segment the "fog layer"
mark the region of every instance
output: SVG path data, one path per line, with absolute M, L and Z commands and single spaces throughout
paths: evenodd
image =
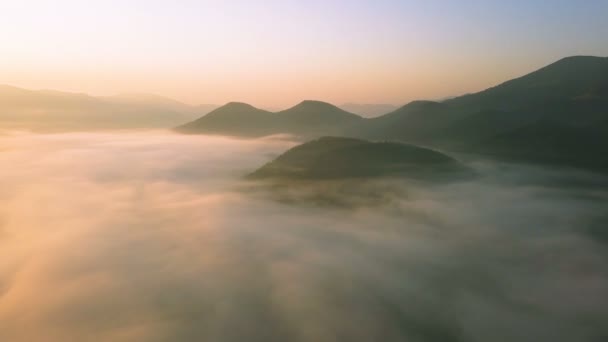
M 0 135 L 0 341 L 481 341 L 599 341 L 608 337 L 608 256 L 605 235 L 607 192 L 601 176 L 517 166 L 507 167 L 475 162 L 481 177 L 449 185 L 427 186 L 397 182 L 377 186 L 393 189 L 390 199 L 379 205 L 348 208 L 280 201 L 263 193 L 244 191 L 242 177 L 294 144 L 281 138 L 246 140 L 152 132 L 37 134 L 7 132 Z

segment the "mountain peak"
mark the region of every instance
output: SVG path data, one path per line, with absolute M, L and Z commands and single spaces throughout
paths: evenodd
M 230 102 L 199 118 L 176 128 L 179 132 L 189 133 L 206 132 L 211 133 L 232 134 L 244 136 L 262 136 L 274 133 L 269 121 L 274 114 L 270 112 L 260 109 L 246 103 L 238 102 Z
M 205 117 L 209 117 L 226 116 L 224 115 L 233 116 L 239 116 L 245 114 L 267 114 L 271 113 L 257 108 L 249 104 L 241 102 L 230 102 L 208 113 Z
M 352 120 L 362 119 L 361 117 L 355 114 L 346 111 L 326 102 L 311 100 L 305 100 L 293 107 L 279 112 L 284 118 L 287 117 L 294 119 L 301 123 L 305 121 L 311 123 L 329 125 L 337 125 Z
M 221 107 L 217 109 L 221 109 L 240 110 L 244 109 L 249 110 L 253 110 L 257 109 L 257 108 L 249 104 L 242 102 L 230 102 Z
M 301 102 L 295 106 L 281 112 L 280 113 L 294 116 L 293 115 L 302 117 L 317 116 L 321 115 L 327 118 L 329 115 L 334 117 L 338 117 L 346 119 L 360 118 L 358 115 L 348 112 L 336 106 L 326 102 L 313 100 L 306 100 Z
M 565 57 L 560 59 L 554 63 L 553 64 L 563 63 L 582 62 L 594 62 L 592 61 L 600 62 L 604 62 L 608 61 L 608 57 L 595 56 L 585 55 L 573 55 L 575 56 L 571 56 Z
M 313 100 L 305 100 L 290 109 L 306 109 L 310 110 L 315 109 L 325 109 L 323 110 L 330 109 L 339 109 L 339 108 L 329 103 L 321 101 Z
M 560 73 L 560 76 L 567 75 L 576 75 L 592 73 L 602 73 L 608 70 L 608 57 L 586 56 L 569 56 L 561 59 L 538 70 L 529 75 L 552 72 L 555 73 Z

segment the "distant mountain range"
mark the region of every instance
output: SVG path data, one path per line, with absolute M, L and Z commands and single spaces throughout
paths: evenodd
M 318 101 L 304 101 L 294 107 L 278 112 L 272 112 L 256 108 L 248 104 L 233 102 L 221 107 L 194 121 L 178 127 L 177 130 L 184 133 L 200 133 L 233 135 L 253 137 L 270 135 L 280 133 L 291 134 L 305 138 L 316 137 L 342 132 L 346 128 L 359 124 L 364 119 L 356 114 L 347 112 L 331 104 Z
M 508 159 L 555 163 L 602 170 L 608 170 L 608 113 L 608 57 L 576 56 L 565 58 L 532 73 L 480 92 L 450 99 L 442 102 L 426 101 L 415 101 L 384 115 L 374 118 L 363 118 L 329 104 L 315 101 L 306 101 L 290 109 L 275 113 L 260 110 L 245 104 L 228 104 L 195 121 L 179 127 L 179 131 L 190 133 L 213 133 L 246 136 L 259 136 L 282 133 L 288 133 L 307 138 L 313 138 L 325 135 L 345 136 L 378 140 L 396 140 L 438 147 L 448 150 L 485 154 Z
M 0 85 L 0 127 L 13 128 L 55 130 L 125 128 L 165 128 L 188 122 L 176 128 L 179 132 L 191 134 L 218 134 L 249 137 L 256 137 L 285 133 L 307 140 L 327 136 L 342 136 L 373 140 L 394 140 L 438 148 L 444 150 L 483 154 L 505 159 L 563 164 L 599 170 L 608 170 L 608 106 L 608 57 L 575 56 L 562 59 L 539 70 L 480 92 L 440 101 L 415 101 L 378 117 L 368 117 L 382 111 L 393 109 L 388 105 L 368 105 L 346 104 L 341 108 L 321 101 L 305 101 L 289 109 L 275 112 L 259 109 L 245 103 L 230 103 L 218 108 L 212 105 L 191 106 L 160 96 L 145 94 L 128 94 L 106 97 L 95 97 L 84 94 L 44 90 L 36 91 Z M 352 112 L 362 113 L 365 118 Z
M 205 114 L 217 107 L 212 105 L 190 106 L 177 101 L 156 95 L 144 94 L 127 94 L 105 97 L 95 97 L 84 94 L 44 90 L 30 90 L 9 86 L 0 86 L 0 125 L 4 128 L 13 128 L 55 130 L 85 129 L 128 128 L 164 128 L 174 126 Z

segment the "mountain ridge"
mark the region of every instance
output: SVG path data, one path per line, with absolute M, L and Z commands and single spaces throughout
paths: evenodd
M 339 131 L 345 126 L 351 125 L 355 122 L 364 119 L 357 115 L 343 110 L 326 102 L 311 100 L 305 100 L 289 108 L 276 112 L 267 111 L 242 102 L 229 102 L 204 116 L 183 125 L 176 127 L 176 131 L 190 134 L 203 132 L 214 134 L 239 135 L 253 137 L 282 133 L 305 137 L 319 135 L 324 135 Z
M 128 128 L 166 128 L 194 118 L 206 113 L 205 107 L 191 106 L 169 98 L 151 94 L 121 94 L 113 96 L 94 96 L 84 93 L 69 92 L 45 89 L 39 90 L 33 90 L 7 85 L 0 85 L 0 124 L 5 128 L 10 128 L 59 131 L 68 130 Z
M 372 118 L 340 114 L 335 106 L 317 101 L 305 101 L 289 109 L 275 113 L 268 112 L 268 121 L 255 122 L 255 116 L 246 116 L 242 118 L 250 126 L 265 126 L 265 130 L 256 135 L 286 133 L 307 138 L 334 135 L 376 140 L 395 140 L 445 149 L 499 156 L 503 154 L 511 158 L 519 156 L 526 161 L 553 162 L 562 160 L 565 164 L 603 169 L 608 169 L 608 162 L 600 162 L 599 155 L 608 154 L 603 129 L 595 129 L 608 122 L 608 57 L 582 56 L 569 56 L 561 59 L 537 70 L 478 92 L 440 101 L 413 101 L 389 113 Z M 552 140 L 563 148 L 564 158 L 555 157 L 560 152 L 550 150 Z M 237 133 L 226 123 L 221 134 Z M 558 143 L 561 134 L 568 137 L 568 144 Z M 301 123 L 293 118 L 305 118 Z

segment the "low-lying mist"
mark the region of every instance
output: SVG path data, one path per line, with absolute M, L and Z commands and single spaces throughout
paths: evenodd
M 366 192 L 391 195 L 379 205 L 334 206 L 320 202 L 299 204 L 297 199 L 311 196 L 290 193 L 289 201 L 280 201 L 265 192 L 250 191 L 242 177 L 295 144 L 284 137 L 250 140 L 136 131 L 115 133 L 36 134 L 12 132 L 0 133 L 0 341 L 449 341 L 600 341 L 608 338 L 608 250 L 606 241 L 608 191 L 601 175 L 472 161 L 480 178 L 432 187 L 398 180 L 366 184 Z

